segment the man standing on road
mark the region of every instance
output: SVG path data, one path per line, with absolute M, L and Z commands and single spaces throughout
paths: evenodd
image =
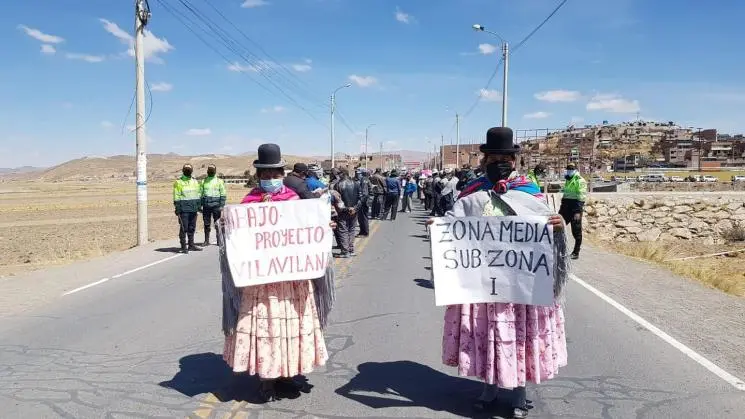
M 384 220 L 388 217 L 389 212 L 391 221 L 395 221 L 397 215 L 399 200 L 401 197 L 401 181 L 399 180 L 397 172 L 395 170 L 390 172 L 389 176 L 385 180 L 386 184 L 385 207 L 383 215 L 381 219 Z
M 566 168 L 565 178 L 565 182 L 559 213 L 563 218 L 566 224 L 571 224 L 571 228 L 572 234 L 575 240 L 574 249 L 571 255 L 571 259 L 578 259 L 582 242 L 582 217 L 585 203 L 587 196 L 587 182 L 580 174 L 575 164 L 569 163 Z
M 316 197 L 309 189 L 306 183 L 306 179 L 308 167 L 305 163 L 296 163 L 293 168 L 293 171 L 288 174 L 284 179 L 284 185 L 295 192 L 301 199 L 311 199 Z
M 201 186 L 202 211 L 203 215 L 205 239 L 203 245 L 208 247 L 210 236 L 211 226 L 212 220 L 214 220 L 217 242 L 219 243 L 220 239 L 219 235 L 220 231 L 217 227 L 218 220 L 220 219 L 222 210 L 226 203 L 226 191 L 224 181 L 217 176 L 216 167 L 214 164 L 209 164 L 207 170 L 207 177 L 202 181 Z
M 452 169 L 446 169 L 446 176 L 443 182 L 443 186 L 441 194 L 441 203 L 440 207 L 441 215 L 451 210 L 456 199 L 458 194 L 457 189 L 458 182 L 458 178 L 454 176 Z
M 362 192 L 357 182 L 351 179 L 347 169 L 341 169 L 339 172 L 339 182 L 336 183 L 334 190 L 338 192 L 344 205 L 344 207 L 338 215 L 337 227 L 339 232 L 340 241 L 339 245 L 341 252 L 340 257 L 345 258 L 352 256 L 356 256 L 354 249 L 354 244 L 357 220 L 357 213 L 361 210 L 362 202 Z
M 372 213 L 371 215 L 372 219 L 380 219 L 384 206 L 384 198 L 387 193 L 386 181 L 381 172 L 379 167 L 372 176 L 371 181 L 373 199 L 372 208 Z
M 179 235 L 181 250 L 182 254 L 191 251 L 201 251 L 201 249 L 195 246 L 194 239 L 194 235 L 196 226 L 197 214 L 202 204 L 201 195 L 201 188 L 200 184 L 197 180 L 192 178 L 193 168 L 191 164 L 185 164 L 182 169 L 182 176 L 174 182 L 173 189 L 173 200 L 175 208 L 175 212 L 178 217 L 180 226 Z
M 369 172 L 363 169 L 358 169 L 357 174 L 357 181 L 361 196 L 361 202 L 360 209 L 358 212 L 359 236 L 364 237 L 369 236 L 369 206 L 368 202 L 370 197 L 371 183 L 369 177 Z

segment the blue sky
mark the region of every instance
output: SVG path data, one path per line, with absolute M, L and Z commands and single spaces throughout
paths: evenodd
M 338 117 L 336 125 L 337 151 L 359 152 L 369 123 L 371 148 L 430 150 L 443 134 L 449 143 L 454 136 L 454 113 L 464 114 L 478 98 L 498 60 L 498 39 L 471 29 L 478 22 L 515 45 L 551 12 L 559 0 L 214 0 L 215 7 L 229 19 L 224 21 L 204 0 L 182 0 L 227 33 L 235 48 L 191 26 L 229 61 L 205 45 L 164 7 L 188 14 L 181 0 L 149 0 L 152 13 L 146 45 L 146 77 L 152 91 L 152 114 L 147 125 L 150 153 L 247 153 L 264 141 L 278 142 L 286 153 L 322 155 L 329 153 L 329 94 L 347 81 L 354 85 L 337 93 Z M 745 35 L 732 17 L 745 15 L 745 2 L 729 0 L 707 3 L 688 0 L 571 0 L 510 59 L 508 125 L 516 129 L 560 128 L 574 122 L 579 124 L 636 119 L 673 120 L 687 126 L 715 127 L 724 132 L 745 132 L 745 83 L 742 47 Z M 0 21 L 3 45 L 0 90 L 0 167 L 47 165 L 86 155 L 134 154 L 134 134 L 121 126 L 133 126 L 133 115 L 125 121 L 134 90 L 134 61 L 129 53 L 134 22 L 132 0 L 25 0 L 6 3 Z M 488 127 L 501 124 L 501 72 L 472 112 L 462 119 L 461 137 L 465 142 L 478 140 Z

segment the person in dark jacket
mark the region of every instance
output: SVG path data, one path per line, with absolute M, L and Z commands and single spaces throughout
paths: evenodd
M 360 210 L 362 205 L 362 192 L 357 182 L 351 179 L 347 169 L 341 169 L 339 172 L 339 181 L 334 185 L 334 190 L 338 192 L 345 207 L 339 212 L 337 226 L 341 241 L 339 245 L 341 252 L 340 257 L 345 258 L 352 256 L 356 256 L 354 249 L 354 244 L 357 221 L 357 214 Z
M 372 213 L 371 215 L 373 219 L 380 219 L 383 211 L 385 197 L 387 193 L 387 188 L 385 179 L 380 168 L 379 167 L 371 177 L 372 194 L 373 198 L 372 207 Z
M 386 179 L 386 188 L 387 192 L 385 196 L 385 210 L 381 220 L 387 219 L 390 212 L 391 221 L 395 221 L 398 210 L 399 201 L 401 194 L 401 182 L 396 171 L 392 171 Z
M 284 185 L 295 192 L 301 199 L 312 199 L 316 197 L 309 189 L 305 180 L 307 175 L 308 167 L 305 163 L 296 163 L 293 168 L 293 171 L 288 174 L 284 179 Z
M 365 170 L 359 170 L 357 173 L 357 181 L 362 196 L 360 209 L 358 212 L 359 236 L 366 237 L 369 235 L 369 214 L 368 216 L 369 207 L 368 200 L 369 202 L 371 187 L 371 183 L 369 177 L 369 173 Z

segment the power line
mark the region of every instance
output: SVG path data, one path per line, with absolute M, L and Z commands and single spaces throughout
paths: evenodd
M 212 38 L 219 44 L 238 56 L 252 67 L 256 69 L 256 73 L 261 76 L 272 85 L 295 106 L 300 109 L 322 126 L 327 126 L 279 86 L 257 66 L 255 62 L 252 62 L 250 57 L 246 57 L 234 46 L 230 45 L 230 40 L 212 25 L 199 18 L 199 13 L 192 9 L 192 14 L 206 26 L 213 31 L 206 29 L 196 21 L 170 5 L 164 0 L 156 0 L 161 6 L 195 36 L 206 46 L 219 56 L 229 65 L 235 64 L 235 60 L 230 59 L 194 28 L 195 26 L 206 35 Z M 248 77 L 261 88 L 272 94 L 276 94 L 277 92 L 258 81 L 245 71 L 239 71 Z
M 219 37 L 224 46 L 249 63 L 251 69 L 259 73 L 285 96 L 294 101 L 283 89 L 284 86 L 280 87 L 272 77 L 272 67 L 253 53 L 224 30 L 216 23 L 196 8 L 187 0 L 178 0 L 196 19 L 200 21 Z M 287 80 L 277 80 L 278 83 L 283 82 L 287 84 Z M 240 50 L 245 51 L 245 56 Z M 297 91 L 297 86 L 293 88 Z M 280 74 L 275 72 L 273 74 Z M 295 102 L 296 105 L 300 105 Z

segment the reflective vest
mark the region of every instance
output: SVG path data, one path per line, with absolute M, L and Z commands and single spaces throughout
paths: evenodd
M 563 190 L 563 195 L 562 199 L 567 199 L 576 200 L 581 202 L 585 202 L 587 197 L 587 182 L 577 173 L 570 179 L 566 181 Z
M 527 175 L 527 178 L 538 186 L 539 190 L 541 187 L 541 185 L 539 179 L 533 170 L 530 170 Z
M 223 208 L 226 202 L 226 191 L 224 181 L 218 177 L 212 176 L 204 179 L 201 184 L 201 190 L 202 206 L 209 208 Z
M 174 182 L 173 189 L 173 199 L 175 208 L 177 213 L 186 212 L 198 212 L 201 206 L 201 188 L 200 184 L 197 180 L 190 177 L 183 176 Z

